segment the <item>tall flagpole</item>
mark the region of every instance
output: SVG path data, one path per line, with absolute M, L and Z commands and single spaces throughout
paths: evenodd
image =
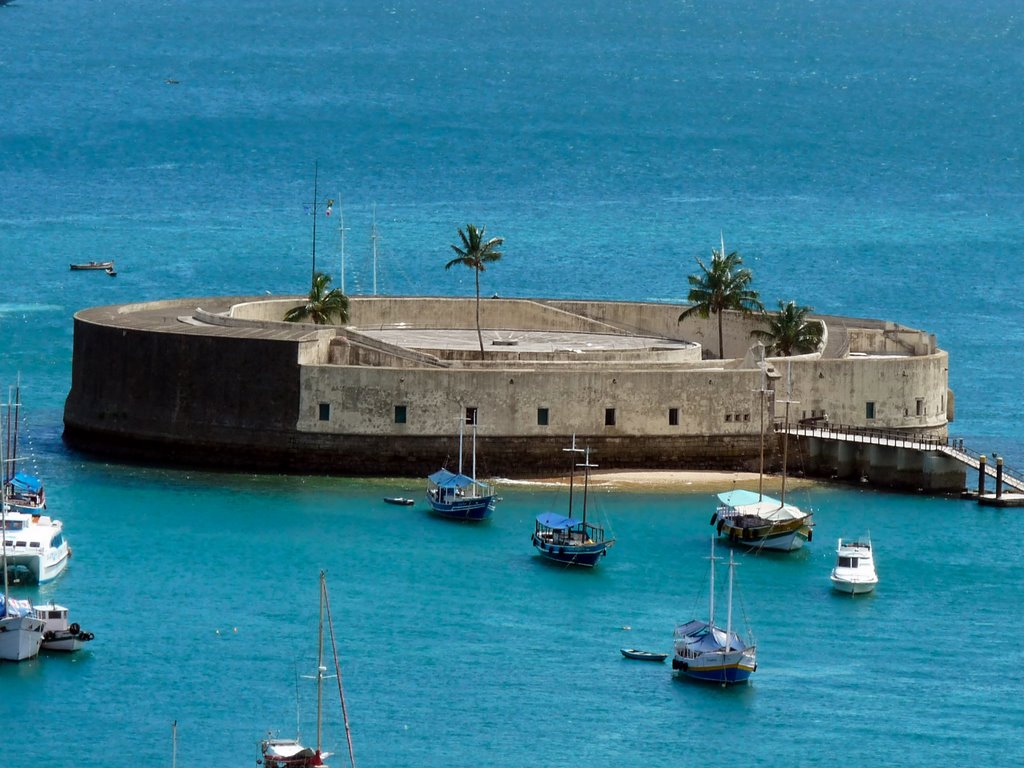
M 318 205 L 317 199 L 318 195 L 318 190 L 317 186 L 318 178 L 318 160 L 315 161 L 314 178 L 314 191 L 312 207 L 313 224 L 312 229 L 312 259 L 311 282 L 311 290 L 315 284 L 316 266 L 316 228 Z

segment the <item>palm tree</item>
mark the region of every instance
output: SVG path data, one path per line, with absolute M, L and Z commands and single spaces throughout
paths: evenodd
M 480 321 L 480 273 L 484 271 L 487 263 L 497 262 L 503 255 L 497 248 L 503 244 L 503 238 L 497 237 L 484 241 L 485 231 L 484 227 L 477 228 L 474 224 L 467 224 L 464 232 L 459 228 L 458 233 L 462 243 L 462 247 L 452 244 L 451 248 L 458 256 L 448 262 L 445 266 L 446 271 L 455 265 L 462 265 L 471 268 L 475 271 L 476 284 L 476 323 L 480 348 L 480 358 L 484 359 L 484 349 Z
M 724 241 L 720 252 L 713 249 L 710 268 L 697 258 L 702 274 L 688 276 L 690 289 L 686 300 L 693 305 L 679 315 L 677 323 L 694 314 L 704 319 L 715 313 L 718 317 L 719 359 L 724 356 L 723 327 L 722 313 L 726 310 L 737 310 L 745 314 L 764 311 L 757 292 L 749 289 L 753 274 L 746 268 L 740 268 L 743 260 L 736 251 L 725 256 Z
M 284 317 L 284 321 L 293 322 L 311 321 L 315 324 L 329 324 L 332 317 L 337 317 L 339 323 L 346 323 L 349 318 L 349 299 L 338 289 L 328 289 L 331 279 L 329 275 L 317 271 L 313 276 L 312 286 L 306 303 L 288 310 Z
M 769 326 L 767 330 L 754 330 L 751 335 L 765 343 L 771 353 L 786 356 L 809 353 L 817 350 L 821 344 L 823 336 L 823 327 L 820 321 L 806 319 L 808 314 L 814 309 L 808 306 L 799 306 L 793 301 L 786 302 L 778 301 L 779 312 L 769 317 Z

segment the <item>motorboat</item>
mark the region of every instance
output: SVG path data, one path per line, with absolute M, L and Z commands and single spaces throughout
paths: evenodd
M 488 519 L 494 510 L 497 499 L 493 486 L 476 478 L 476 422 L 474 414 L 472 421 L 472 473 L 468 476 L 463 473 L 463 428 L 464 420 L 460 419 L 459 442 L 459 464 L 457 473 L 443 468 L 427 477 L 427 500 L 433 513 L 444 518 L 476 522 Z
M 44 622 L 42 645 L 42 651 L 56 651 L 71 652 L 79 650 L 88 642 L 94 639 L 94 635 L 90 632 L 83 631 L 77 623 L 69 623 L 67 607 L 52 603 L 32 606 L 33 615 Z
M 674 631 L 674 639 L 672 667 L 674 672 L 695 679 L 725 685 L 747 681 L 757 668 L 756 647 L 751 638 L 745 642 L 733 628 L 732 605 L 735 563 L 730 551 L 727 620 L 725 628 L 715 623 L 715 570 L 714 539 L 712 536 L 710 564 L 709 616 L 707 621 L 695 619 L 677 626 Z
M 620 651 L 623 657 L 628 659 L 637 660 L 659 662 L 663 662 L 669 654 L 642 650 L 621 648 Z
M 114 267 L 114 261 L 90 261 L 83 263 L 70 263 L 70 271 L 97 270 L 112 270 Z
M 574 435 L 572 446 L 562 450 L 571 453 L 571 464 L 568 509 L 568 515 L 548 512 L 536 516 L 535 529 L 531 538 L 532 544 L 543 558 L 562 564 L 589 567 L 595 566 L 615 542 L 615 538 L 607 538 L 603 527 L 587 520 L 587 503 L 590 470 L 598 466 L 590 463 L 588 450 L 577 448 Z M 573 517 L 574 474 L 576 468 L 582 468 L 584 472 L 582 514 L 581 520 Z M 576 453 L 584 453 L 584 461 L 580 464 L 576 463 Z
M 71 555 L 71 549 L 64 535 L 62 522 L 58 519 L 35 512 L 7 506 L 5 512 L 2 545 L 6 563 L 5 570 L 14 581 L 24 581 L 43 584 L 53 580 L 65 570 Z
M 831 584 L 836 591 L 853 595 L 869 593 L 875 589 L 878 581 L 870 538 L 853 541 L 838 539 L 836 563 L 831 573 Z

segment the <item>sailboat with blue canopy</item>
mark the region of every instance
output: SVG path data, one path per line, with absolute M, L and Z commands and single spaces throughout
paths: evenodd
M 497 497 L 492 486 L 476 478 L 476 425 L 474 419 L 473 428 L 473 452 L 472 477 L 462 473 L 462 424 L 460 420 L 459 451 L 459 472 L 453 472 L 445 468 L 440 469 L 427 477 L 427 499 L 433 513 L 446 518 L 469 521 L 481 521 L 488 518 L 494 510 Z
M 614 543 L 614 538 L 606 538 L 604 528 L 587 520 L 587 494 L 590 470 L 598 466 L 589 462 L 589 451 L 576 447 L 575 435 L 571 447 L 562 450 L 570 453 L 572 457 L 570 479 L 568 515 L 551 512 L 542 513 L 536 517 L 535 528 L 532 537 L 532 543 L 542 557 L 562 564 L 589 567 L 594 567 Z M 572 517 L 574 474 L 577 467 L 584 469 L 584 493 L 581 519 Z M 584 463 L 576 464 L 577 453 L 584 453 Z

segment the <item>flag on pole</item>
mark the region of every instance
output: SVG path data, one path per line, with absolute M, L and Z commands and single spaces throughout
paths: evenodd
M 331 215 L 334 203 L 333 199 L 327 199 L 326 206 L 325 215 L 329 217 Z

